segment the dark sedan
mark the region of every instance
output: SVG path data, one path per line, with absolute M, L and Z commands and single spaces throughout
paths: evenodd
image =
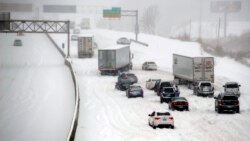
M 131 84 L 132 83 L 122 82 L 116 82 L 115 88 L 122 91 L 126 91 L 129 87 Z
M 186 98 L 182 97 L 174 97 L 174 99 L 173 97 L 169 103 L 169 109 L 174 110 L 182 110 L 180 111 L 184 110 L 189 111 L 189 104 Z
M 143 98 L 144 97 L 143 92 L 143 88 L 142 90 L 141 86 L 137 85 L 130 85 L 126 92 L 126 96 L 129 98 L 134 97 L 142 97 Z

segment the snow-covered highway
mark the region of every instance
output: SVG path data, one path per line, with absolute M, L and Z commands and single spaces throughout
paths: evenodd
M 160 104 L 159 97 L 152 91 L 145 90 L 145 83 L 148 78 L 160 78 L 164 80 L 173 80 L 172 69 L 172 53 L 196 56 L 209 55 L 204 52 L 197 43 L 184 42 L 143 34 L 139 34 L 139 40 L 149 43 L 149 48 L 134 44 L 131 45 L 131 49 L 134 56 L 133 63 L 134 67 L 131 72 L 136 74 L 139 80 L 139 84 L 144 88 L 145 96 L 144 98 L 127 99 L 124 92 L 114 89 L 118 77 L 110 76 L 101 76 L 98 71 L 97 66 L 97 51 L 93 58 L 81 59 L 73 58 L 73 66 L 79 81 L 81 103 L 80 104 L 80 111 L 79 122 L 76 137 L 76 141 L 88 140 L 99 141 L 141 141 L 184 140 L 195 141 L 206 140 L 210 141 L 235 140 L 247 141 L 250 137 L 248 133 L 250 129 L 250 103 L 249 87 L 250 81 L 250 69 L 228 58 L 223 58 L 215 57 L 215 80 L 216 94 L 223 90 L 222 85 L 227 81 L 238 81 L 241 85 L 242 96 L 240 98 L 241 110 L 241 114 L 217 114 L 214 110 L 214 98 L 208 98 L 198 97 L 192 94 L 192 90 L 187 89 L 185 86 L 180 86 L 181 96 L 185 96 L 190 103 L 190 112 L 185 112 L 171 111 L 175 119 L 175 125 L 176 129 L 157 129 L 155 130 L 148 126 L 148 114 L 155 109 L 163 109 L 168 110 L 168 104 Z M 127 33 L 96 29 L 91 31 L 94 35 L 99 48 L 104 48 L 115 43 L 119 37 L 135 38 L 133 33 Z M 159 66 L 159 70 L 155 72 L 142 71 L 141 66 L 144 61 L 152 61 L 156 62 Z M 60 46 L 65 38 L 53 35 Z M 72 56 L 78 56 L 74 53 L 78 49 L 72 45 Z
M 0 141 L 7 141 L 66 141 L 70 128 L 74 110 L 75 98 L 74 86 L 71 74 L 69 68 L 65 66 L 64 59 L 46 36 L 45 34 L 24 34 L 24 36 L 18 36 L 15 34 L 7 34 L 1 33 L 0 36 Z M 23 46 L 19 47 L 12 46 L 15 39 L 21 39 L 23 43 Z

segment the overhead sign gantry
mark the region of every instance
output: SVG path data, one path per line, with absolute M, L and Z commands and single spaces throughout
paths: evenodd
M 70 21 L 59 21 L 41 20 L 15 20 L 1 19 L 0 17 L 0 33 L 63 33 L 68 35 L 68 48 L 67 57 L 71 56 L 70 55 L 70 29 L 69 27 Z

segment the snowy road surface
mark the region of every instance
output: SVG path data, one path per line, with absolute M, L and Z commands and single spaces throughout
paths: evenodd
M 64 64 L 64 58 L 63 58 L 44 34 L 26 34 L 23 36 L 16 36 L 16 34 L 0 34 L 0 141 L 65 141 L 69 131 L 74 109 L 74 87 L 72 77 L 68 68 Z M 21 39 L 23 43 L 23 47 L 14 47 L 13 44 L 14 39 Z
M 191 91 L 184 86 L 180 86 L 181 96 L 185 96 L 188 100 L 190 105 L 190 112 L 169 111 L 174 116 L 176 129 L 157 129 L 155 130 L 148 126 L 148 114 L 155 109 L 163 109 L 168 110 L 168 104 L 160 104 L 160 99 L 154 92 L 145 89 L 145 82 L 150 78 L 160 78 L 164 80 L 173 80 L 172 69 L 172 53 L 196 56 L 209 55 L 201 50 L 200 46 L 196 43 L 183 42 L 150 35 L 140 34 L 138 38 L 142 41 L 149 43 L 149 47 L 132 44 L 131 49 L 134 55 L 133 64 L 134 68 L 131 72 L 136 74 L 138 78 L 138 82 L 144 89 L 145 94 L 143 98 L 127 99 L 124 92 L 115 89 L 115 83 L 118 77 L 112 76 L 101 76 L 98 71 L 97 66 L 97 51 L 93 58 L 81 59 L 73 58 L 73 65 L 79 81 L 80 91 L 80 111 L 79 122 L 76 137 L 76 141 L 80 141 L 84 140 L 91 141 L 147 141 L 178 140 L 198 141 L 202 140 L 215 141 L 247 141 L 250 137 L 250 95 L 248 94 L 250 90 L 249 83 L 250 85 L 250 69 L 230 59 L 215 57 L 215 82 L 216 94 L 223 90 L 222 85 L 227 81 L 237 81 L 242 85 L 241 89 L 242 95 L 240 98 L 241 114 L 217 114 L 214 110 L 214 99 L 194 96 Z M 117 39 L 124 36 L 130 38 L 134 38 L 134 34 L 97 29 L 92 31 L 100 49 L 115 44 Z M 142 71 L 141 66 L 144 61 L 155 61 L 159 67 L 159 71 Z M 59 45 L 66 39 L 57 35 L 53 35 Z M 76 56 L 77 49 L 72 44 L 72 56 Z

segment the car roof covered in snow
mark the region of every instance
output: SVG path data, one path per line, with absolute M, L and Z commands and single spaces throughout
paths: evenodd
M 111 45 L 113 46 L 109 46 L 105 48 L 101 49 L 98 50 L 113 50 L 122 48 L 127 47 L 129 47 L 129 45 Z

